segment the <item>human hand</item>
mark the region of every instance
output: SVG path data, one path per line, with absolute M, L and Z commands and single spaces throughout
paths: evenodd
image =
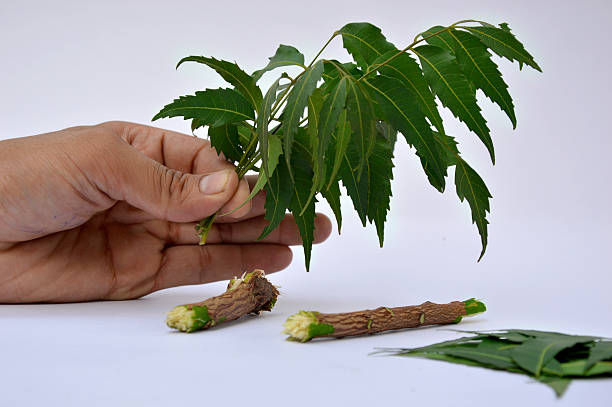
M 93 126 L 76 127 L 52 133 L 0 142 L 0 303 L 39 302 L 63 302 L 132 299 L 172 286 L 205 283 L 229 278 L 257 268 L 272 272 L 283 269 L 291 262 L 292 255 L 288 245 L 300 244 L 298 228 L 288 214 L 279 227 L 259 243 L 256 239 L 267 223 L 263 216 L 265 196 L 260 193 L 250 202 L 231 214 L 217 218 L 204 246 L 199 246 L 194 227 L 198 221 L 220 210 L 223 214 L 237 207 L 250 193 L 247 179 L 239 180 L 230 163 L 220 158 L 207 141 L 178 133 L 126 122 L 111 122 Z M 329 236 L 332 223 L 323 215 L 318 215 L 315 221 L 315 242 L 321 242 Z

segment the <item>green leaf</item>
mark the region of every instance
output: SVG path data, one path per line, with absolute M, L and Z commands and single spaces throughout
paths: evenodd
M 376 124 L 377 133 L 386 139 L 390 146 L 395 146 L 397 139 L 397 130 L 387 122 L 378 121 Z
M 344 110 L 340 113 L 335 132 L 332 133 L 333 142 L 329 144 L 333 147 L 333 164 L 331 165 L 332 171 L 327 177 L 329 180 L 326 189 L 328 189 L 335 180 L 341 165 L 342 165 L 351 137 L 351 132 L 350 123 L 348 120 L 346 110 Z
M 438 111 L 434 96 L 424 77 L 420 67 L 414 59 L 408 53 L 401 53 L 381 68 L 377 70 L 383 75 L 395 78 L 401 81 L 415 96 L 421 110 L 429 119 L 439 132 L 444 133 L 444 129 L 441 116 Z M 374 65 L 382 63 L 386 61 L 399 51 L 393 50 L 381 55 L 374 63 Z
M 596 342 L 591 345 L 588 359 L 587 359 L 584 370 L 585 372 L 590 369 L 598 362 L 605 360 L 612 360 L 612 342 L 608 341 L 602 341 L 600 342 Z
M 281 44 L 276 51 L 275 55 L 269 58 L 269 63 L 263 68 L 252 73 L 252 76 L 256 82 L 258 81 L 264 73 L 279 67 L 295 65 L 305 68 L 304 63 L 304 55 L 298 51 L 295 47 Z
M 185 62 L 195 62 L 207 65 L 213 69 L 223 77 L 227 82 L 231 84 L 251 103 L 252 107 L 258 111 L 262 100 L 262 92 L 256 84 L 254 78 L 245 72 L 235 63 L 202 56 L 189 56 L 180 60 L 176 67 L 177 68 Z
M 198 91 L 193 95 L 182 96 L 167 105 L 158 113 L 153 117 L 153 121 L 165 117 L 171 117 L 182 116 L 186 119 L 197 119 L 200 124 L 215 127 L 221 126 L 225 124 L 254 119 L 253 109 L 248 101 L 239 93 L 231 89 L 208 89 L 204 91 Z
M 316 151 L 318 142 L 318 129 L 320 117 L 320 113 L 322 106 L 324 102 L 324 97 L 323 93 L 320 88 L 316 88 L 308 99 L 308 107 L 307 105 L 308 119 L 307 130 L 309 137 L 309 145 L 312 151 Z
M 422 45 L 413 50 L 420 60 L 425 77 L 432 89 L 440 99 L 443 105 L 449 108 L 453 114 L 467 125 L 482 141 L 488 149 L 492 162 L 495 162 L 494 148 L 486 122 L 481 113 L 475 96 L 466 77 L 461 71 L 455 57 L 447 50 L 431 45 Z
M 512 349 L 511 354 L 513 359 L 517 365 L 533 374 L 537 377 L 541 374 L 542 368 L 548 364 L 558 353 L 579 343 L 591 341 L 590 337 L 571 336 L 565 335 L 559 335 L 561 336 L 542 337 L 527 340 L 520 345 Z
M 504 344 L 497 342 L 484 339 L 482 343 L 464 343 L 452 344 L 449 346 L 438 346 L 427 348 L 428 347 L 411 350 L 402 350 L 401 355 L 409 356 L 410 353 L 423 354 L 441 354 L 455 358 L 465 359 L 478 364 L 475 365 L 505 370 L 518 368 L 510 356 L 508 350 L 503 349 Z
M 311 159 L 308 146 L 308 136 L 300 129 L 295 140 L 296 147 L 295 152 L 291 160 L 291 164 L 293 171 L 294 184 L 292 196 L 289 208 L 293 215 L 301 236 L 304 252 L 306 269 L 309 270 L 314 232 L 315 200 L 311 200 L 310 203 L 307 203 L 309 192 L 312 188 L 313 172 L 311 165 Z
M 561 363 L 561 367 L 563 372 L 563 376 L 578 377 L 604 376 L 612 374 L 612 362 L 608 361 L 603 361 L 595 363 L 591 368 L 585 371 L 585 368 L 588 362 L 584 360 L 576 360 L 576 361 Z
M 378 136 L 372 153 L 368 159 L 367 172 L 369 192 L 368 193 L 368 207 L 367 211 L 368 219 L 375 224 L 379 241 L 380 247 L 383 247 L 384 239 L 384 226 L 388 212 L 390 208 L 391 186 L 391 181 L 393 178 L 393 147 L 384 137 Z
M 369 23 L 361 22 L 357 23 L 349 23 L 335 33 L 342 35 L 344 48 L 350 53 L 357 64 L 363 69 L 367 68 L 381 55 L 388 51 L 396 49 L 394 45 L 388 42 L 379 28 Z
M 339 171 L 340 178 L 347 191 L 348 196 L 351 198 L 354 208 L 358 215 L 364 227 L 366 226 L 368 206 L 369 180 L 368 175 L 358 178 L 357 169 L 360 165 L 359 160 L 359 153 L 354 143 L 350 143 L 343 158 Z
M 279 226 L 285 215 L 286 211 L 290 204 L 294 190 L 293 185 L 284 159 L 280 158 L 276 169 L 266 185 L 267 192 L 266 196 L 265 209 L 266 210 L 265 217 L 270 223 L 264 229 L 258 239 L 262 239 Z
M 523 63 L 541 72 L 542 71 L 534 59 L 525 49 L 522 43 L 517 40 L 515 36 L 511 33 L 507 23 L 500 28 L 491 26 L 471 27 L 461 27 L 477 37 L 494 52 L 500 56 L 506 58 L 511 61 L 517 60 L 521 69 Z
M 293 142 L 298 130 L 298 125 L 306 107 L 310 96 L 314 91 L 323 71 L 323 63 L 319 61 L 305 71 L 296 82 L 287 99 L 287 102 L 283 112 L 283 129 L 282 133 L 284 138 L 284 151 L 286 160 L 290 170 L 290 174 L 292 174 L 292 168 L 290 164 L 291 155 Z
M 338 229 L 338 233 L 340 233 L 342 224 L 342 218 L 340 198 L 340 190 L 339 185 L 337 181 L 333 181 L 329 187 L 325 190 L 321 192 L 322 196 L 326 199 L 332 210 L 334 214 L 337 224 Z
M 315 138 L 317 141 L 313 147 L 316 147 L 315 154 L 313 161 L 314 167 L 314 174 L 313 189 L 311 192 L 311 198 L 316 191 L 322 189 L 326 180 L 324 176 L 326 171 L 325 165 L 326 161 L 326 153 L 332 137 L 332 133 L 336 130 L 339 118 L 344 109 L 346 102 L 347 88 L 347 79 L 343 78 L 338 84 L 332 93 L 326 97 L 322 105 Z
M 261 152 L 263 167 L 266 177 L 270 178 L 271 173 L 274 169 L 269 167 L 269 153 L 268 149 L 269 137 L 269 128 L 268 128 L 271 117 L 271 108 L 277 96 L 277 90 L 280 79 L 279 77 L 271 86 L 268 90 L 262 102 L 259 110 L 260 112 L 257 118 L 256 128 L 261 148 Z
M 208 136 L 210 140 L 211 146 L 215 148 L 218 154 L 223 153 L 227 159 L 234 161 L 239 161 L 242 155 L 242 149 L 240 145 L 240 140 L 236 124 L 225 124 L 217 127 L 210 127 L 208 131 Z
M 434 187 L 443 192 L 445 187 L 446 166 L 445 154 L 441 149 L 439 144 L 433 136 L 432 131 L 418 105 L 416 97 L 397 79 L 384 76 L 378 76 L 366 81 L 376 93 L 379 105 L 382 109 L 386 120 L 395 128 L 401 131 L 410 145 L 415 147 L 417 154 L 421 160 L 423 167 Z
M 360 178 L 362 171 L 367 159 L 373 148 L 376 136 L 375 127 L 376 124 L 374 110 L 372 103 L 367 92 L 360 83 L 353 81 L 348 81 L 346 109 L 347 111 L 347 117 L 350 123 L 352 132 L 351 138 L 356 148 L 358 154 L 359 160 L 357 164 L 357 174 L 357 178 Z
M 571 382 L 571 379 L 547 376 L 542 376 L 537 379 L 542 383 L 545 384 L 552 388 L 558 398 L 562 397 Z
M 457 157 L 455 173 L 455 180 L 456 192 L 461 202 L 466 199 L 471 209 L 472 220 L 476 225 L 481 236 L 482 250 L 478 260 L 480 260 L 486 251 L 487 241 L 487 228 L 488 222 L 485 215 L 490 211 L 489 200 L 492 197 L 482 178 L 461 158 Z
M 434 139 L 440 144 L 441 148 L 444 153 L 447 167 L 455 165 L 457 161 L 457 157 L 460 153 L 457 146 L 458 144 L 454 137 L 439 133 L 434 131 L 433 134 Z
M 504 111 L 512 122 L 514 128 L 516 128 L 516 117 L 514 111 L 514 106 L 510 95 L 507 90 L 508 86 L 502 78 L 497 66 L 491 59 L 491 54 L 487 51 L 487 47 L 476 37 L 468 32 L 456 30 L 450 30 L 436 36 L 429 38 L 426 42 L 449 50 L 455 55 L 459 64 L 461 70 L 471 82 Z M 429 34 L 440 31 L 444 27 L 436 26 L 427 31 Z

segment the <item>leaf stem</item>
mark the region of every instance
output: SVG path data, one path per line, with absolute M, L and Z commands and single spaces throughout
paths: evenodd
M 317 59 L 331 42 L 339 33 L 337 30 L 328 40 L 316 55 L 313 59 L 308 66 L 309 69 L 314 63 Z

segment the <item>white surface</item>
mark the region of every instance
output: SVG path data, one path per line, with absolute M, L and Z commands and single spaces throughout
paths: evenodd
M 16 137 L 113 119 L 147 122 L 158 109 L 174 97 L 198 88 L 224 85 L 213 72 L 193 65 L 174 72 L 174 63 L 185 54 L 202 54 L 235 60 L 248 71 L 261 67 L 280 42 L 295 45 L 310 58 L 335 29 L 350 21 L 373 21 L 397 45 L 409 42 L 417 31 L 470 16 L 494 22 L 508 21 L 545 71 L 541 74 L 500 61 L 517 106 L 518 127 L 515 132 L 496 107 L 484 102 L 499 160 L 492 169 L 482 146 L 458 122 L 447 120 L 447 132 L 459 136 L 466 157 L 482 175 L 493 193 L 489 250 L 481 263 L 475 263 L 480 243 L 466 206 L 458 204 L 452 187 L 442 196 L 428 186 L 417 161 L 405 146 L 398 147 L 393 197 L 385 248 L 378 250 L 374 229 L 362 230 L 346 201 L 344 234 L 314 249 L 311 274 L 304 273 L 299 247 L 291 268 L 270 278 L 283 289 L 275 312 L 192 335 L 173 333 L 163 325 L 164 313 L 177 304 L 196 301 L 222 292 L 224 283 L 167 290 L 136 301 L 57 305 L 0 306 L 0 406 L 164 405 L 190 403 L 205 405 L 513 405 L 605 406 L 612 400 L 612 381 L 573 382 L 564 398 L 557 402 L 551 390 L 522 376 L 417 359 L 367 356 L 376 347 L 418 346 L 454 337 L 454 333 L 437 328 L 301 345 L 284 341 L 279 332 L 286 317 L 300 309 L 337 311 L 482 297 L 490 311 L 463 324 L 468 329 L 533 328 L 612 337 L 612 295 L 610 152 L 612 145 L 609 128 L 611 8 L 608 2 L 503 2 L 445 1 L 425 3 L 380 1 L 374 2 L 170 2 L 20 2 L 3 1 L 0 5 L 1 96 L 0 101 L 0 138 Z M 166 119 L 158 125 L 187 132 L 187 122 Z M 345 59 L 339 39 L 326 55 Z

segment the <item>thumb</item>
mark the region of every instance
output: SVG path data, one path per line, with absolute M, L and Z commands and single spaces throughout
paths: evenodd
M 238 186 L 239 182 L 237 175 L 231 166 L 221 170 L 205 174 L 189 174 L 169 168 L 130 147 L 123 158 L 118 153 L 116 165 L 113 170 L 116 180 L 115 187 L 116 197 L 109 193 L 114 199 L 122 200 L 151 214 L 157 218 L 175 222 L 187 222 L 198 221 L 213 214 L 232 198 Z

